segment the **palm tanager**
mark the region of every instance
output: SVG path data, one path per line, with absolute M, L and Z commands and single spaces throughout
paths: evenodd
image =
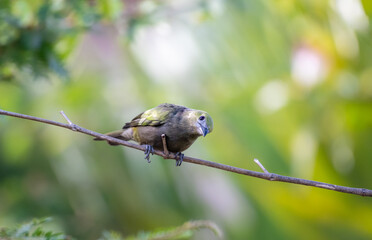
M 153 149 L 160 150 L 165 150 L 163 144 L 161 135 L 165 135 L 167 148 L 170 152 L 174 152 L 178 158 L 175 166 L 180 166 L 184 156 L 182 152 L 190 147 L 199 136 L 205 136 L 213 130 L 213 121 L 210 115 L 204 111 L 192 109 L 182 106 L 165 103 L 141 113 L 124 125 L 124 127 L 120 130 L 108 133 L 106 135 L 126 141 L 132 140 L 142 145 L 146 145 L 145 158 L 150 163 L 150 153 L 153 154 Z M 112 145 L 116 145 L 118 144 L 108 142 Z M 103 140 L 98 138 L 97 138 L 94 140 Z

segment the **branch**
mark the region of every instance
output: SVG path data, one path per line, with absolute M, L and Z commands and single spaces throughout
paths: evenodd
M 355 188 L 331 184 L 315 181 L 281 175 L 273 173 L 269 173 L 262 165 L 260 167 L 266 172 L 258 172 L 222 164 L 201 159 L 185 156 L 183 160 L 185 162 L 202 165 L 227 171 L 249 176 L 273 181 L 284 182 L 315 187 L 346 193 L 364 196 L 372 197 L 372 190 L 361 188 Z M 62 111 L 61 113 L 69 123 L 67 124 L 36 117 L 2 110 L 0 108 L 0 115 L 5 115 L 40 122 L 65 128 L 92 136 L 97 137 L 110 142 L 143 151 L 147 149 L 143 146 L 126 141 L 115 138 L 89 130 L 72 123 Z M 166 154 L 163 152 L 155 149 L 153 153 L 166 159 L 172 159 L 176 160 L 177 156 L 173 153 Z

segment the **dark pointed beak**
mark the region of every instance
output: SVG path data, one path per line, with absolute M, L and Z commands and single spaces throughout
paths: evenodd
M 206 124 L 200 124 L 200 127 L 202 131 L 203 135 L 204 138 L 210 131 L 209 130 L 209 129 Z
M 209 133 L 209 129 L 208 128 L 204 128 L 203 131 L 203 137 L 204 137 Z

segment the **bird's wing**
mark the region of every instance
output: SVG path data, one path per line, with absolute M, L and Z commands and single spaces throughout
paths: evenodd
M 131 122 L 125 124 L 124 128 L 123 129 L 131 127 L 146 126 L 159 126 L 164 124 L 165 123 L 182 108 L 187 109 L 184 107 L 171 104 L 162 104 L 146 111 L 133 118 Z

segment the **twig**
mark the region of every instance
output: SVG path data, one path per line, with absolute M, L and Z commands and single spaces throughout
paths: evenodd
M 72 122 L 66 115 L 62 109 L 60 112 L 60 113 L 65 119 L 71 127 L 71 130 L 76 131 L 77 131 L 76 129 L 76 125 L 72 123 Z
M 363 188 L 355 188 L 331 184 L 315 181 L 292 177 L 271 173 L 263 173 L 235 167 L 218 163 L 191 157 L 185 156 L 183 160 L 185 162 L 202 165 L 223 170 L 240 174 L 273 181 L 284 182 L 315 187 L 346 193 L 364 196 L 372 197 L 372 190 Z M 36 117 L 12 112 L 6 111 L 0 109 L 0 115 L 5 115 L 40 122 L 65 128 L 99 138 L 121 145 L 143 151 L 146 151 L 145 146 L 143 146 L 111 137 L 106 135 L 95 132 L 81 127 L 75 124 L 66 124 L 41 118 Z M 167 156 L 163 152 L 158 150 L 154 150 L 154 154 L 166 158 Z M 168 159 L 176 159 L 176 155 L 173 153 L 169 153 Z
M 166 136 L 165 134 L 161 134 L 162 141 L 163 145 L 164 153 L 167 159 L 169 156 L 169 152 L 167 146 L 166 140 Z
M 73 125 L 72 121 L 66 116 L 63 110 L 61 110 L 60 113 L 70 125 Z
M 260 162 L 258 159 L 254 159 L 254 161 L 263 171 L 264 172 L 268 174 L 270 173 L 265 169 L 265 168 Z

